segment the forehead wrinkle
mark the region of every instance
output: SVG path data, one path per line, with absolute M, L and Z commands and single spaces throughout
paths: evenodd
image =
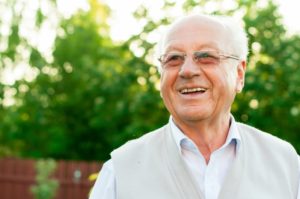
M 220 48 L 217 42 L 211 41 L 210 42 L 202 43 L 195 43 L 192 48 L 193 49 L 189 48 L 188 50 L 198 51 L 205 50 L 214 50 L 219 51 L 220 49 Z M 186 48 L 185 45 L 180 41 L 172 40 L 166 44 L 164 49 L 163 52 L 163 53 L 167 53 L 171 51 L 173 51 L 186 52 Z

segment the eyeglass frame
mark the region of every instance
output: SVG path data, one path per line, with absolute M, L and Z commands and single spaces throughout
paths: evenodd
M 233 59 L 239 61 L 242 59 L 235 55 L 225 54 L 218 51 L 209 50 L 207 51 L 194 51 L 193 54 L 193 59 L 197 64 L 197 59 L 200 59 L 198 58 L 197 58 L 196 54 L 201 54 L 210 53 L 212 52 L 217 54 L 218 56 L 219 57 L 214 56 L 216 59 L 217 57 L 219 62 L 222 59 L 220 58 L 227 59 Z M 160 56 L 159 56 L 158 60 L 161 64 L 163 68 L 167 63 L 167 61 L 163 62 L 163 57 L 167 55 L 172 54 L 180 56 L 180 57 L 183 61 L 183 64 L 187 56 L 187 53 L 183 52 L 172 52 L 164 54 Z

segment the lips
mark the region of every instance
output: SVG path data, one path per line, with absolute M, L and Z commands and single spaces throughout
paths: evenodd
M 208 88 L 199 87 L 196 87 L 192 88 L 183 88 L 178 91 L 182 94 L 187 94 L 200 93 L 204 93 L 207 89 Z

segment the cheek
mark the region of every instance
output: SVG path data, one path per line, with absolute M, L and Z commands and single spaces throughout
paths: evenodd
M 224 74 L 224 78 L 228 85 L 229 86 L 230 86 L 236 83 L 235 77 L 236 75 L 232 72 L 228 72 L 230 73 Z
M 238 76 L 237 71 L 233 70 L 232 70 L 231 71 L 228 75 L 228 81 L 230 86 L 231 86 L 234 91 L 235 91 L 238 83 Z
M 164 84 L 166 84 L 165 75 L 163 74 L 161 74 L 160 81 L 160 91 L 161 93 L 166 85 Z
M 169 72 L 164 72 L 161 74 L 160 81 L 160 85 L 161 91 L 163 90 L 167 90 L 171 89 L 171 87 L 175 84 L 176 80 L 176 76 L 177 77 L 175 73 L 171 71 L 167 71 Z
M 226 87 L 227 84 L 227 87 L 232 88 L 236 86 L 237 74 L 236 70 L 233 69 L 235 68 L 231 68 L 233 66 L 229 66 L 230 68 L 226 67 L 226 69 L 224 66 L 224 70 L 222 72 L 223 80 Z
M 171 86 L 170 83 L 170 76 L 169 78 L 168 74 L 162 73 L 160 79 L 160 93 L 161 97 L 163 97 L 167 95 L 168 89 L 169 91 Z
M 214 92 L 213 93 L 214 97 L 222 96 L 227 95 L 231 95 L 232 92 L 234 92 L 236 85 L 236 74 L 231 70 L 225 70 L 219 69 L 208 75 L 206 76 L 210 77 L 209 80 L 211 82 L 213 89 Z

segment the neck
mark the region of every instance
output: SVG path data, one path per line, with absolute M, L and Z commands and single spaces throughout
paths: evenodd
M 207 163 L 209 162 L 211 154 L 225 143 L 228 133 L 230 125 L 230 114 L 229 114 L 225 117 L 220 117 L 212 121 L 188 122 L 182 124 L 177 122 L 178 121 L 174 121 L 185 135 L 189 137 L 196 145 L 201 153 L 204 157 Z

